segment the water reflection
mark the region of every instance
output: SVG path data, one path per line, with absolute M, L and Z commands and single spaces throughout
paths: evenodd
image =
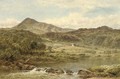
M 104 65 L 108 65 L 119 64 L 120 61 L 119 58 L 114 58 L 116 57 L 113 58 L 107 57 L 105 58 L 85 58 L 81 59 L 77 62 L 66 62 L 64 63 L 65 62 L 61 63 L 45 64 L 42 64 L 41 67 L 48 67 L 61 68 L 65 70 L 69 70 L 67 69 L 74 71 L 75 72 L 79 70 L 80 69 L 85 69 L 96 66 Z

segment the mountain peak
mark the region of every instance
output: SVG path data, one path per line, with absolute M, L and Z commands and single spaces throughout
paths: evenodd
M 31 18 L 27 18 L 25 19 L 24 19 L 22 23 L 31 23 L 29 24 L 34 23 L 39 23 L 37 21 Z
M 27 19 L 24 19 L 21 23 L 14 27 L 16 29 L 18 29 L 27 30 L 37 34 L 41 34 L 49 32 L 67 32 L 72 30 L 70 29 L 64 29 L 51 24 L 48 24 L 43 22 L 39 22 L 35 20 L 30 18 L 25 18 Z

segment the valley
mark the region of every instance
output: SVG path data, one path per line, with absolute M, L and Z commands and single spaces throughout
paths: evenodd
M 26 19 L 16 26 L 12 28 L 0 29 L 0 73 L 4 73 L 0 77 L 0 79 L 8 79 L 9 76 L 10 78 L 11 79 L 17 79 L 21 78 L 26 79 L 47 79 L 51 77 L 50 79 L 67 79 L 68 77 L 71 79 L 82 79 L 82 77 L 77 77 L 66 75 L 61 75 L 63 76 L 52 74 L 47 74 L 40 75 L 41 73 L 40 72 L 34 73 L 28 73 L 30 72 L 36 68 L 42 67 L 41 68 L 47 67 L 56 68 L 61 68 L 64 70 L 71 70 L 71 72 L 75 72 L 80 70 L 81 69 L 85 69 L 93 73 L 95 73 L 89 76 L 93 78 L 86 77 L 88 74 L 87 72 L 83 70 L 82 73 L 87 79 L 117 79 L 116 76 L 119 79 L 120 75 L 120 68 L 119 64 L 120 60 L 120 29 L 114 29 L 107 26 L 103 26 L 96 28 L 89 28 L 91 29 L 85 28 L 81 28 L 77 30 L 73 29 L 69 29 L 61 28 L 55 26 L 51 24 L 43 23 L 30 18 L 26 18 Z M 3 76 L 7 74 L 9 75 L 5 76 Z M 24 71 L 28 71 L 29 72 L 24 72 Z M 24 73 L 25 75 L 22 74 Z

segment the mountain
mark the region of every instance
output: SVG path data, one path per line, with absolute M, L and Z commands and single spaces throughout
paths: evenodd
M 21 23 L 14 27 L 13 26 L 14 29 L 27 30 L 37 34 L 43 34 L 49 32 L 65 32 L 72 31 L 72 29 L 65 29 L 55 26 L 54 25 L 41 22 L 39 22 L 35 20 L 30 18 L 26 18 L 26 19 L 21 22 Z
M 74 42 L 78 42 L 76 43 L 81 45 L 82 44 L 89 46 L 99 46 L 103 47 L 116 48 L 120 48 L 120 30 L 118 29 L 113 29 L 107 26 L 100 26 L 102 27 L 95 28 L 91 28 L 89 29 L 85 28 L 81 28 L 77 30 L 72 31 L 64 33 L 56 33 L 58 34 L 54 33 L 45 34 L 43 35 L 52 40 L 56 40 L 61 41 L 62 38 L 62 41 Z M 68 38 L 66 37 L 69 36 Z M 64 38 L 65 37 L 67 38 Z

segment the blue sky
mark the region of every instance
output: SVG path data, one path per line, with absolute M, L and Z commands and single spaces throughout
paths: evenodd
M 98 27 L 104 25 L 111 26 L 109 27 L 116 28 L 120 28 L 120 0 L 0 0 L 0 27 L 3 28 L 8 27 L 12 27 L 16 25 L 22 21 L 24 19 L 28 17 L 44 22 L 53 24 L 60 27 L 67 28 L 72 28 L 76 29 L 81 28 L 91 28 Z

